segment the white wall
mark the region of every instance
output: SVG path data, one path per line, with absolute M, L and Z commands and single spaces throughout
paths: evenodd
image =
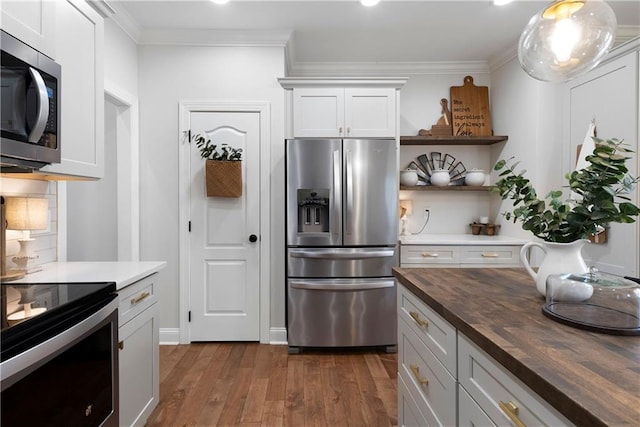
M 537 191 L 538 197 L 543 198 L 551 189 L 560 189 L 565 183 L 562 176 L 562 93 L 559 85 L 540 82 L 528 76 L 521 68 L 518 62 L 516 57 L 491 73 L 491 94 L 492 114 L 495 133 L 509 136 L 509 140 L 502 144 L 497 144 L 492 150 L 491 165 L 502 159 L 507 159 L 512 156 L 521 161 L 520 167 L 527 170 L 526 174 Z M 511 200 L 501 201 L 498 196 L 493 196 L 490 214 L 502 225 L 499 233 L 534 240 L 533 234 L 522 230 L 520 223 L 507 222 L 501 214 L 507 210 L 511 211 L 513 207 Z M 495 182 L 497 178 L 494 172 L 491 182 Z
M 271 327 L 284 327 L 285 306 L 284 287 L 284 225 L 280 223 L 284 217 L 283 207 L 284 169 L 284 91 L 276 79 L 284 76 L 284 52 L 283 48 L 158 46 L 139 45 L 140 154 L 141 259 L 167 261 L 167 267 L 163 271 L 166 282 L 159 286 L 160 328 L 177 328 L 179 324 L 179 227 L 187 225 L 179 223 L 178 188 L 178 104 L 180 100 L 253 101 L 265 101 L 271 103 L 271 165 L 263 165 L 271 169 L 271 193 L 267 202 L 271 204 L 271 306 Z

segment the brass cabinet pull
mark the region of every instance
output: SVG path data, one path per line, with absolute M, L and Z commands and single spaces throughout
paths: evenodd
M 341 127 L 339 127 L 339 134 L 342 134 L 343 130 L 343 128 Z
M 497 258 L 500 256 L 496 253 L 483 253 L 482 252 L 481 257 L 486 258 Z
M 125 349 L 124 348 L 124 341 L 119 341 L 118 344 L 118 348 L 121 350 Z
M 423 257 L 428 257 L 435 258 L 439 257 L 439 255 L 438 253 L 434 253 L 424 252 L 420 255 Z
M 510 419 L 516 427 L 527 427 L 520 419 L 518 415 L 519 411 L 518 407 L 511 401 L 507 403 L 503 402 L 504 401 L 499 401 L 499 405 L 502 410 Z
M 414 311 L 410 311 L 410 315 L 418 325 L 424 327 L 428 327 L 429 322 L 426 320 L 421 319 L 418 312 Z
M 419 371 L 419 367 L 416 365 L 411 364 L 410 367 L 411 371 L 412 371 L 415 378 L 421 386 L 428 386 L 429 382 L 427 378 L 422 377 Z
M 138 296 L 139 297 L 133 298 L 131 300 L 131 304 L 134 305 L 139 303 L 151 295 L 150 294 L 149 292 L 143 292 L 143 293 Z

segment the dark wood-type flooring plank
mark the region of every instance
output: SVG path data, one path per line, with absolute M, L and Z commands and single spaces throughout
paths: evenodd
M 311 351 L 289 356 L 287 347 L 252 343 L 197 343 L 197 344 L 160 347 L 160 402 L 146 423 L 148 427 L 165 426 L 169 427 L 256 426 L 397 426 L 397 355 L 375 350 L 331 351 Z

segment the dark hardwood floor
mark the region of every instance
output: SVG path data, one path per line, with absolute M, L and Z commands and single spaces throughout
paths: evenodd
M 160 402 L 148 420 L 146 426 L 335 426 L 397 426 L 397 355 L 375 350 L 323 351 L 309 351 L 296 355 L 288 355 L 288 346 L 251 343 L 196 343 L 194 345 L 160 346 Z

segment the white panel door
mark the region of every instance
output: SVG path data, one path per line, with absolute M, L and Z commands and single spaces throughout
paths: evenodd
M 243 185 L 242 196 L 238 198 L 206 197 L 205 188 L 205 164 L 195 143 L 191 143 L 190 154 L 191 184 L 190 189 L 190 281 L 191 341 L 259 341 L 260 312 L 259 241 L 259 199 L 260 115 L 255 112 L 219 112 L 191 111 L 190 116 L 190 127 L 192 134 L 204 133 L 217 145 L 224 143 L 243 150 L 242 161 L 242 173 Z M 250 242 L 252 234 L 258 238 L 256 242 Z

